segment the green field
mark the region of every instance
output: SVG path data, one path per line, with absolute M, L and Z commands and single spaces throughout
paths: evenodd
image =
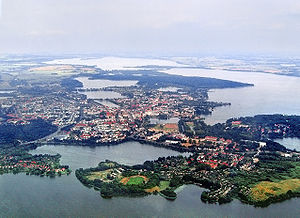
M 139 185 L 143 183 L 144 182 L 144 178 L 140 177 L 132 177 L 132 179 L 131 177 L 127 183 L 127 185 Z
M 168 181 L 160 181 L 160 183 L 159 187 L 161 191 L 164 190 L 169 187 L 170 182 Z

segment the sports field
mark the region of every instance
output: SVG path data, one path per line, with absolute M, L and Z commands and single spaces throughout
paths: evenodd
M 122 178 L 120 182 L 124 184 L 125 185 L 139 185 L 143 183 L 145 181 L 146 183 L 149 179 L 147 177 L 138 175 L 136 176 L 126 177 Z

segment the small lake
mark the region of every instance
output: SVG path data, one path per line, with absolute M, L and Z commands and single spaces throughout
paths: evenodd
M 97 89 L 109 87 L 123 87 L 134 86 L 136 85 L 138 81 L 128 80 L 111 80 L 93 79 L 94 80 L 87 78 L 89 77 L 78 77 L 75 79 L 81 82 L 82 82 L 84 90 L 85 89 L 97 88 Z
M 83 83 L 83 89 L 91 89 L 95 88 L 96 89 L 100 89 L 108 87 L 116 87 L 114 86 L 120 87 L 124 87 L 133 86 L 137 84 L 137 81 L 126 80 L 122 81 L 114 80 L 92 80 L 87 77 L 79 77 L 75 79 Z M 108 99 L 125 98 L 121 94 L 113 91 L 104 91 L 101 90 L 97 91 L 79 91 L 79 93 L 86 95 L 88 99 Z
M 295 150 L 300 151 L 300 138 L 292 137 L 294 138 L 290 137 L 288 138 L 278 139 L 274 140 L 274 141 L 279 143 L 283 145 L 287 148 L 292 149 L 297 149 Z
M 220 122 L 224 122 L 231 117 L 252 116 L 258 114 L 274 114 L 276 113 L 294 115 L 300 115 L 300 77 L 295 77 L 278 75 L 253 72 L 242 72 L 238 71 L 236 72 L 221 70 L 192 69 L 182 68 L 178 68 L 176 69 L 172 69 L 165 71 L 166 73 L 187 76 L 193 76 L 208 77 L 222 79 L 254 84 L 254 87 L 236 88 L 220 89 L 210 90 L 209 95 L 209 100 L 220 102 L 230 102 L 231 106 L 220 107 L 216 108 L 211 115 L 205 116 L 207 124 L 214 124 Z

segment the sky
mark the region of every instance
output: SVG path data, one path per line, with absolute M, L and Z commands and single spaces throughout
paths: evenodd
M 45 53 L 54 54 L 81 53 L 145 55 L 171 55 L 220 54 L 258 53 L 273 54 L 300 54 L 300 0 L 294 0 L 0 0 L 0 53 Z

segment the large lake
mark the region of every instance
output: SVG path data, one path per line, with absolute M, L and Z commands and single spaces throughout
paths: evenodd
M 193 76 L 210 77 L 254 84 L 254 87 L 236 88 L 221 89 L 211 90 L 209 93 L 209 100 L 221 102 L 230 102 L 232 106 L 219 107 L 215 109 L 211 115 L 205 116 L 207 124 L 214 124 L 220 122 L 224 122 L 231 117 L 250 116 L 258 114 L 270 114 L 279 113 L 292 115 L 293 114 L 300 115 L 300 77 L 294 77 L 252 72 L 235 72 L 220 70 L 189 69 L 187 68 L 178 68 L 176 69 L 172 69 L 165 71 L 167 73 L 188 76 Z
M 300 211 L 300 203 L 299 199 L 292 199 L 279 204 L 272 205 L 267 208 L 255 208 L 249 205 L 245 205 L 236 200 L 229 204 L 222 205 L 212 204 L 204 204 L 200 199 L 201 193 L 203 189 L 193 185 L 183 187 L 178 190 L 178 198 L 174 201 L 169 201 L 159 196 L 152 195 L 140 198 L 128 198 L 124 197 L 109 199 L 103 199 L 97 192 L 82 185 L 76 178 L 73 171 L 72 175 L 59 177 L 52 179 L 45 177 L 7 174 L 0 176 L 0 217 L 200 217 L 270 217 L 295 217 L 299 215 Z M 108 159 L 114 160 L 124 164 L 135 164 L 142 163 L 146 160 L 152 160 L 162 156 L 176 155 L 181 153 L 169 150 L 135 142 L 128 142 L 116 146 L 94 147 L 96 148 L 73 146 L 44 146 L 32 151 L 33 154 L 44 153 L 54 154 L 59 153 L 62 155 L 62 164 L 68 164 L 74 169 L 81 167 L 86 167 L 95 166 L 98 162 Z

